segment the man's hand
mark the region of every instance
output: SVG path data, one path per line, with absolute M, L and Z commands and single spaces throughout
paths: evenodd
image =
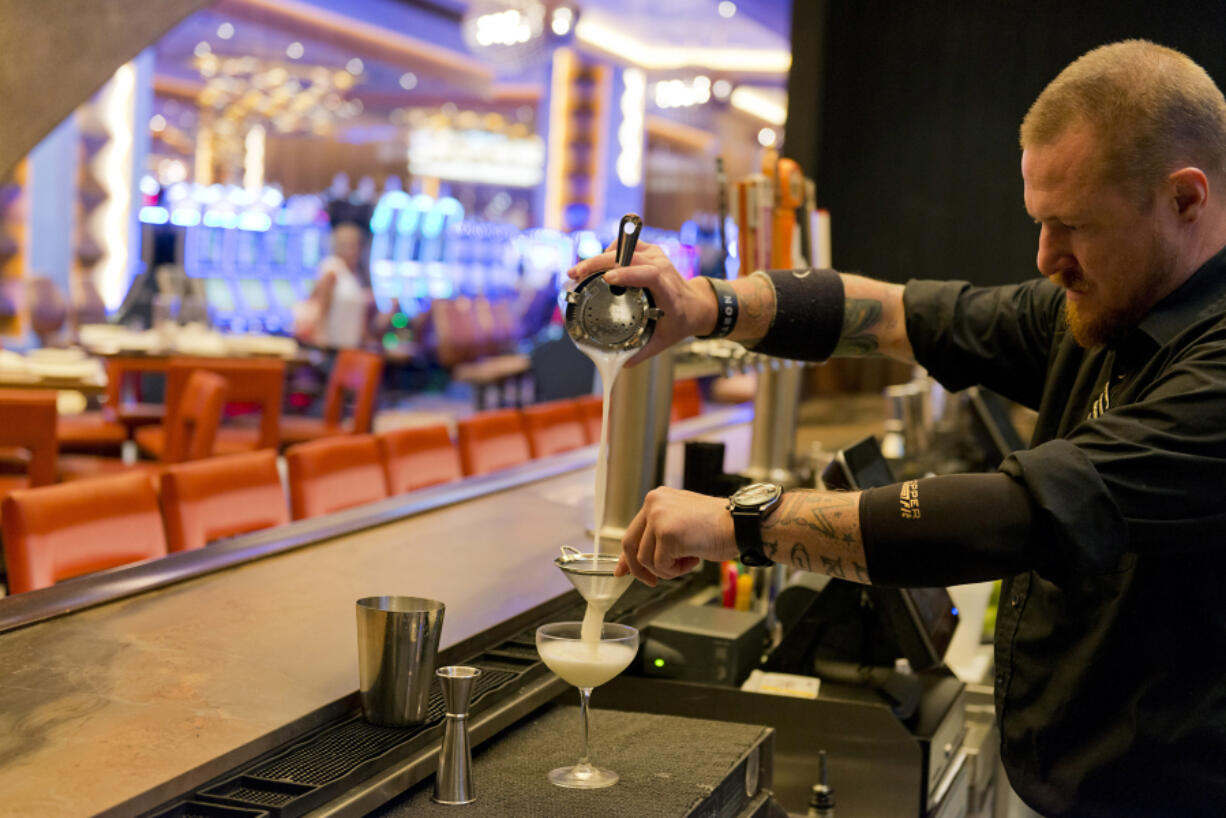
M 576 282 L 596 273 L 607 270 L 606 279 L 609 284 L 647 288 L 663 314 L 657 322 L 650 342 L 631 358 L 627 365 L 633 365 L 692 335 L 708 334 L 716 327 L 717 307 L 715 295 L 707 283 L 697 278 L 686 281 L 658 246 L 639 241 L 630 265 L 615 269 L 616 255 L 613 248 L 578 263 L 567 272 L 568 277 Z
M 652 587 L 660 578 L 671 579 L 689 572 L 703 559 L 715 561 L 736 558 L 738 554 L 731 516 L 727 509 L 727 500 L 665 487 L 659 487 L 648 493 L 642 507 L 631 523 L 622 539 L 623 553 L 614 574 L 620 576 L 630 573 Z

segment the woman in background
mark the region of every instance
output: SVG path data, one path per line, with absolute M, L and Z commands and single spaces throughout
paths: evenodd
M 342 223 L 334 227 L 331 240 L 331 254 L 322 260 L 318 269 L 318 278 L 312 293 L 295 320 L 295 336 L 301 340 L 319 346 L 333 348 L 357 348 L 364 344 L 369 312 L 373 303 L 371 291 L 360 274 L 362 253 L 365 245 L 365 235 L 360 226 L 350 223 Z

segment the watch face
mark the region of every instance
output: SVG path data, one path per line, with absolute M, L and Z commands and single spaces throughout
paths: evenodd
M 768 503 L 778 497 L 782 491 L 778 485 L 767 483 L 755 483 L 739 489 L 731 498 L 737 505 L 748 506 L 759 506 Z

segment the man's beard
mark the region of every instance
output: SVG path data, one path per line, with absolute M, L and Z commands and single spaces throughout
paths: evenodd
M 1083 348 L 1089 348 L 1101 344 L 1112 346 L 1119 342 L 1143 317 L 1147 310 L 1127 308 L 1088 314 L 1084 314 L 1073 303 L 1066 301 L 1065 310 L 1066 323 L 1075 341 Z
M 1065 321 L 1075 341 L 1085 349 L 1100 344 L 1112 346 L 1118 343 L 1147 315 L 1155 304 L 1154 295 L 1168 278 L 1171 256 L 1164 252 L 1164 244 L 1156 239 L 1151 249 L 1149 264 L 1145 265 L 1146 274 L 1137 283 L 1124 304 L 1091 312 L 1084 311 L 1071 301 L 1066 299 L 1065 306 Z M 1077 290 L 1076 281 L 1061 281 L 1061 285 Z

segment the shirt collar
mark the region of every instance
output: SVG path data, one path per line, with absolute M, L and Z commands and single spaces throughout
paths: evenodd
M 1187 327 L 1211 314 L 1226 313 L 1226 246 L 1208 260 L 1187 280 L 1155 306 L 1139 323 L 1137 328 L 1151 338 L 1160 346 L 1168 343 Z

